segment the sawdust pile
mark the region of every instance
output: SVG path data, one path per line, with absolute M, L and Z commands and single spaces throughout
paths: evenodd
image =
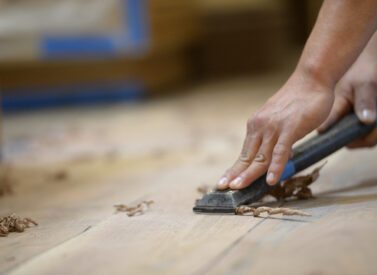
M 322 169 L 327 162 L 323 163 L 323 164 L 316 168 L 310 173 L 308 175 L 292 177 L 275 185 L 266 195 L 270 195 L 280 201 L 291 197 L 299 199 L 305 199 L 314 198 L 311 190 L 308 186 L 318 179 L 320 170 Z
M 255 217 L 259 217 L 261 213 L 265 212 L 269 215 L 279 214 L 288 215 L 310 216 L 311 216 L 311 214 L 301 211 L 293 209 L 287 208 L 278 208 L 272 207 L 274 208 L 263 206 L 256 208 L 249 206 L 244 205 L 236 208 L 236 215 L 251 215 Z
M 0 237 L 6 237 L 11 232 L 24 232 L 25 228 L 27 228 L 31 227 L 31 225 L 37 226 L 39 224 L 30 218 L 21 218 L 14 214 L 12 214 L 7 216 L 0 218 Z
M 155 202 L 152 200 L 148 201 L 144 201 L 140 203 L 135 206 L 128 206 L 123 204 L 115 205 L 113 206 L 115 207 L 117 212 L 126 212 L 129 217 L 135 216 L 142 215 L 147 211 L 149 210 L 151 204 L 152 204 Z

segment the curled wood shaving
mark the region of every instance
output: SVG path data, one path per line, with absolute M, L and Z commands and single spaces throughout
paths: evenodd
M 199 193 L 204 195 L 208 193 L 208 190 L 209 192 L 211 188 L 207 185 L 202 185 L 198 187 L 197 190 Z
M 285 198 L 294 197 L 298 199 L 306 199 L 313 198 L 312 191 L 308 186 L 312 183 L 318 179 L 320 170 L 322 169 L 327 162 L 323 163 L 323 164 L 316 168 L 310 173 L 308 175 L 292 177 L 275 185 L 267 194 L 272 196 L 278 200 L 284 200 Z
M 252 215 L 256 217 L 260 216 L 260 214 L 265 212 L 269 215 L 281 214 L 286 215 L 292 215 L 307 216 L 311 216 L 311 214 L 301 211 L 293 209 L 287 208 L 274 208 L 263 206 L 256 208 L 249 206 L 244 205 L 236 208 L 236 214 L 239 215 L 248 215 L 248 214 Z
M 153 199 L 149 201 L 144 201 L 140 203 L 135 206 L 129 206 L 122 204 L 114 205 L 114 208 L 115 206 L 117 212 L 126 212 L 129 217 L 131 217 L 137 215 L 141 215 L 145 213 L 149 208 L 152 203 L 154 203 Z
M 22 232 L 26 229 L 24 228 L 29 228 L 31 224 L 35 225 L 36 226 L 39 224 L 30 218 L 21 218 L 14 214 L 12 214 L 5 217 L 0 218 L 0 236 L 2 237 L 6 237 L 11 232 Z

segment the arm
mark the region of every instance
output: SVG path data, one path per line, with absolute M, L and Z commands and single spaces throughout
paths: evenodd
M 326 0 L 321 9 L 315 26 L 307 42 L 295 71 L 279 91 L 272 97 L 247 122 L 247 133 L 240 157 L 218 182 L 217 189 L 225 189 L 229 187 L 233 189 L 240 189 L 247 186 L 267 171 L 267 182 L 274 185 L 279 179 L 290 154 L 292 145 L 297 141 L 316 128 L 327 118 L 333 105 L 334 97 L 333 89 L 335 85 L 359 55 L 376 29 L 377 23 L 377 0 Z
M 330 87 L 334 86 L 357 58 L 377 28 L 377 1 L 371 0 L 366 0 L 362 1 L 356 0 L 327 0 L 323 4 L 316 23 L 305 47 L 296 70 L 302 71 L 324 84 Z
M 335 100 L 330 115 L 322 125 L 317 129 L 320 133 L 325 130 L 349 112 L 353 108 L 355 112 L 361 121 L 366 124 L 376 122 L 377 110 L 376 104 L 377 100 L 377 33 L 376 31 L 363 51 L 352 66 L 342 78 L 336 86 L 335 91 Z M 369 147 L 373 146 L 377 144 L 377 127 L 370 135 L 349 145 L 350 148 Z

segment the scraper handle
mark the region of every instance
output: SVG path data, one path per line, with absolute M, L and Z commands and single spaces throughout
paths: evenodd
M 298 172 L 306 168 L 328 156 L 339 149 L 353 141 L 363 137 L 372 131 L 377 125 L 377 123 L 366 125 L 361 123 L 353 113 L 346 116 L 339 121 L 325 132 L 317 135 L 300 145 L 294 148 L 293 153 L 293 158 L 289 160 L 284 170 L 282 178 L 279 180 L 284 180 L 289 178 Z M 197 202 L 193 210 L 198 213 L 235 213 L 238 206 L 253 203 L 258 201 L 273 187 L 266 183 L 266 174 L 265 174 L 245 188 L 237 190 L 215 190 L 204 195 L 202 199 Z
M 344 117 L 325 132 L 319 134 L 293 149 L 293 157 L 287 164 L 280 180 L 284 180 L 292 176 L 296 173 L 306 168 L 328 156 L 334 152 L 352 142 L 369 134 L 377 126 L 377 122 L 368 125 L 361 123 L 354 113 L 350 113 Z

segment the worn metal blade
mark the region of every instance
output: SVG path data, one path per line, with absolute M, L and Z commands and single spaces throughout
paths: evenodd
M 248 204 L 259 201 L 271 188 L 266 182 L 266 175 L 265 174 L 246 188 L 239 190 L 229 190 L 231 189 L 220 191 L 221 190 L 211 191 L 204 195 L 202 199 L 197 202 L 193 209 L 194 212 L 199 213 L 235 213 L 236 208 L 241 205 Z

